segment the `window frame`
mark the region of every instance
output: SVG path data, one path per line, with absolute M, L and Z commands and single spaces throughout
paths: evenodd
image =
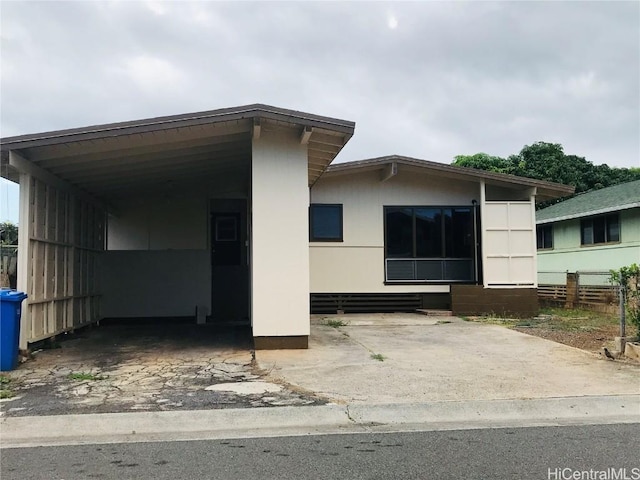
M 417 255 L 416 232 L 416 217 L 415 210 L 420 209 L 436 209 L 442 212 L 446 210 L 468 210 L 471 216 L 473 223 L 473 216 L 476 215 L 474 207 L 466 205 L 448 205 L 444 206 L 438 205 L 383 205 L 384 252 L 384 259 L 434 259 L 473 258 L 473 245 L 471 248 L 471 257 L 446 256 L 447 242 L 447 238 L 446 227 L 444 221 L 444 216 L 441 217 L 440 242 L 441 256 L 426 257 Z M 388 252 L 387 209 L 413 209 L 412 220 L 412 228 L 413 232 L 412 245 L 412 255 L 408 257 L 389 256 Z
M 471 261 L 471 268 L 476 268 L 478 260 L 478 242 L 476 226 L 479 221 L 477 207 L 465 205 L 383 205 L 383 212 L 384 246 L 383 250 L 384 268 L 384 275 L 383 284 L 388 285 L 409 285 L 444 284 L 449 285 L 454 283 L 467 284 L 477 283 L 478 270 L 471 277 L 463 279 L 443 278 L 417 278 L 389 279 L 388 261 L 411 261 L 415 262 L 430 261 L 450 262 L 454 261 Z M 441 255 L 436 257 L 425 257 L 417 256 L 416 235 L 416 209 L 439 209 L 441 213 Z M 466 210 L 470 214 L 472 243 L 469 248 L 469 256 L 447 256 L 447 231 L 443 214 L 445 210 L 459 210 Z M 412 251 L 411 256 L 404 257 L 389 255 L 388 222 L 388 209 L 412 209 L 411 219 L 412 223 Z M 450 231 L 453 233 L 453 223 Z
M 621 242 L 621 229 L 620 216 L 619 212 L 588 217 L 580 219 L 580 246 L 583 247 L 599 246 L 611 244 L 617 244 Z M 596 234 L 595 229 L 596 221 L 603 221 L 603 231 L 604 241 L 600 242 L 595 242 Z M 617 240 L 610 240 L 610 225 L 614 223 L 613 220 L 614 218 L 617 225 Z M 585 232 L 587 228 L 591 228 L 591 242 L 585 242 Z
M 537 225 L 536 228 L 536 250 L 553 250 L 554 246 L 554 230 L 552 222 L 547 224 Z M 551 236 L 551 242 L 550 246 L 545 246 L 544 241 L 545 237 L 544 232 L 545 229 L 549 229 L 551 233 L 550 238 Z M 539 241 L 542 240 L 542 242 Z
M 343 204 L 331 203 L 311 203 L 309 206 L 309 242 L 344 242 L 344 215 Z M 314 207 L 334 207 L 338 209 L 339 221 L 339 236 L 331 237 L 316 237 L 314 233 Z

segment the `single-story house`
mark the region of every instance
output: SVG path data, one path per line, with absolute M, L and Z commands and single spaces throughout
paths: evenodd
M 581 194 L 538 211 L 536 215 L 538 260 L 538 271 L 543 272 L 607 271 L 640 262 L 640 181 L 633 181 Z
M 256 348 L 306 348 L 310 331 L 309 311 L 426 308 L 449 305 L 455 312 L 536 307 L 535 201 L 567 196 L 573 188 L 553 183 L 456 167 L 396 155 L 329 166 L 354 133 L 353 122 L 258 104 L 233 108 L 5 138 L 1 140 L 1 175 L 20 184 L 18 288 L 29 295 L 23 307 L 20 347 L 27 348 L 29 344 L 104 318 L 194 317 L 199 321 L 244 323 L 251 325 Z

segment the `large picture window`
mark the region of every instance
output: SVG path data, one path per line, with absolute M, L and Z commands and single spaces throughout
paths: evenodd
M 470 207 L 413 207 L 385 207 L 385 246 L 386 280 L 390 282 L 399 281 L 415 282 L 438 281 L 474 281 L 474 254 L 475 244 L 474 221 L 474 209 Z
M 343 241 L 343 225 L 342 204 L 311 204 L 309 211 L 310 241 L 335 241 L 339 242 Z
M 620 242 L 620 227 L 618 214 L 612 214 L 610 215 L 587 218 L 581 220 L 581 245 L 589 245 Z

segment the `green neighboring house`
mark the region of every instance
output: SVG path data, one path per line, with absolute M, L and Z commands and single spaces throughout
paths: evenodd
M 538 272 L 585 271 L 607 271 L 634 263 L 640 263 L 640 181 L 633 181 L 579 195 L 536 212 L 537 236 L 537 258 Z

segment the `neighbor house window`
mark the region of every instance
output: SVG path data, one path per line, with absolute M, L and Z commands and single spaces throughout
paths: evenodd
M 309 209 L 310 215 L 309 224 L 310 222 L 310 241 L 343 241 L 343 216 L 341 204 L 311 204 Z
M 387 282 L 468 281 L 474 280 L 474 252 L 475 244 L 474 221 L 474 209 L 470 207 L 385 207 L 385 273 Z
M 620 242 L 620 226 L 618 213 L 610 215 L 581 219 L 581 245 L 588 245 Z
M 537 249 L 553 249 L 553 228 L 551 224 L 548 225 L 539 225 L 536 230 L 537 236 Z

